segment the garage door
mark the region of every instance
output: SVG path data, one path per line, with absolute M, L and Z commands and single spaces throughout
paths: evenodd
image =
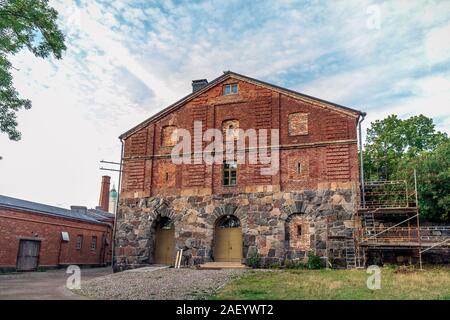
M 17 260 L 17 270 L 22 271 L 26 271 L 35 270 L 38 266 L 40 246 L 40 241 L 30 240 L 20 240 L 18 257 Z

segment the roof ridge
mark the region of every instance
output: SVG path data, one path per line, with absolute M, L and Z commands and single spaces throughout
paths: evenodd
M 8 208 L 17 209 L 54 216 L 61 217 L 78 220 L 87 221 L 87 222 L 104 224 L 105 223 L 85 213 L 64 208 L 31 201 L 12 197 L 3 195 L 0 195 L 0 207 L 4 207 Z

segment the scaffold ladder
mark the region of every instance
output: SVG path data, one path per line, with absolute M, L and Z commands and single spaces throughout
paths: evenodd
M 367 235 L 369 236 L 373 235 L 375 231 L 374 232 L 375 222 L 374 215 L 373 211 L 367 211 L 369 212 L 365 212 L 363 216 L 364 220 L 364 224 L 366 229 Z
M 361 260 L 358 253 L 356 247 L 355 240 L 352 236 L 352 238 L 346 238 L 344 241 L 346 257 L 346 268 L 349 269 L 362 268 L 361 261 Z

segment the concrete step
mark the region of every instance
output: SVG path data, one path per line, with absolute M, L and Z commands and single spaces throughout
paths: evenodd
M 197 266 L 197 269 L 201 269 L 205 270 L 209 269 L 210 270 L 231 269 L 245 269 L 248 267 L 247 266 L 241 263 L 237 262 L 208 262 Z

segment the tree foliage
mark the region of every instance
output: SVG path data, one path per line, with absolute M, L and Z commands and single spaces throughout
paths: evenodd
M 58 28 L 56 22 L 58 14 L 57 11 L 50 7 L 47 0 L 0 0 L 0 132 L 6 133 L 11 140 L 19 140 L 21 136 L 17 129 L 17 125 L 16 113 L 21 109 L 27 109 L 31 108 L 31 102 L 26 99 L 21 99 L 12 82 L 11 70 L 12 66 L 8 59 L 8 55 L 13 55 L 26 48 L 36 56 L 42 58 L 46 58 L 52 55 L 57 59 L 61 59 L 63 53 L 66 48 L 64 42 L 64 35 Z
M 390 115 L 387 118 L 373 122 L 367 132 L 366 142 L 364 150 L 364 161 L 366 178 L 373 180 L 391 180 L 396 178 L 399 161 L 405 159 L 411 159 L 426 151 L 432 151 L 447 138 L 446 134 L 436 131 L 432 119 L 428 118 L 423 115 L 414 116 L 405 120 L 401 120 L 395 115 Z
M 418 192 L 421 215 L 427 219 L 444 221 L 449 219 L 450 203 L 450 140 L 446 134 L 435 130 L 433 120 L 422 115 L 412 117 L 402 121 L 394 114 L 384 119 L 373 122 L 367 132 L 366 142 L 363 155 L 366 180 L 407 180 L 409 185 L 413 185 L 413 170 L 417 171 Z
M 399 174 L 407 174 L 416 169 L 417 173 L 419 201 L 419 206 L 421 210 L 421 215 L 429 220 L 442 221 L 448 221 L 450 217 L 450 139 L 447 139 L 437 146 L 435 150 L 421 153 L 418 157 L 401 160 L 399 167 Z

